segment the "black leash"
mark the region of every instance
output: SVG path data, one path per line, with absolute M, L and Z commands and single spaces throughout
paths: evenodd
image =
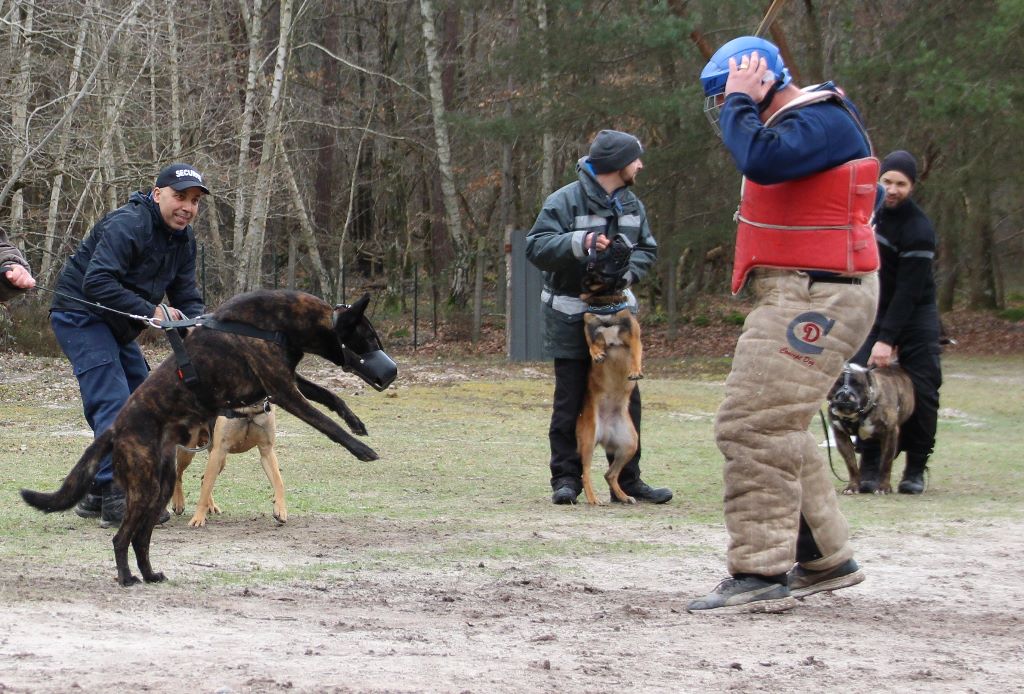
M 824 411 L 819 408 L 819 414 L 824 430 L 827 453 L 830 469 L 837 480 L 844 483 L 848 482 L 848 479 L 844 479 L 837 474 L 834 465 L 832 454 L 832 439 L 830 429 L 825 417 Z
M 144 323 L 149 327 L 160 327 L 160 322 L 149 316 L 142 316 L 122 311 L 77 297 L 54 290 L 43 287 L 37 284 L 33 289 L 46 292 L 84 304 L 91 307 L 110 312 L 136 320 Z

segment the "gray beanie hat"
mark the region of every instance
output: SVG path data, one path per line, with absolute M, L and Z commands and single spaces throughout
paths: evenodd
M 880 171 L 880 176 L 888 171 L 897 171 L 903 174 L 909 179 L 911 183 L 916 183 L 917 175 L 917 164 L 915 158 L 908 152 L 904 150 L 896 150 L 887 155 L 882 161 Z
M 640 157 L 644 150 L 638 138 L 633 135 L 624 132 L 613 130 L 603 130 L 598 133 L 591 145 L 588 159 L 594 170 L 598 174 L 614 172 L 624 168 Z

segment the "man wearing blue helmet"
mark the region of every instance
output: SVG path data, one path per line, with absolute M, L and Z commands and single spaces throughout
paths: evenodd
M 745 322 L 715 425 L 716 441 L 723 454 L 729 578 L 687 608 L 693 613 L 774 612 L 790 609 L 800 597 L 854 585 L 864 580 L 848 540 L 848 527 L 809 425 L 846 361 L 862 343 L 871 326 L 878 295 L 878 252 L 869 223 L 873 207 L 878 164 L 856 109 L 831 82 L 800 90 L 794 83 L 776 45 L 754 36 L 730 40 L 714 54 L 701 74 L 707 112 L 744 178 L 742 182 L 732 288 L 735 294 L 747 283 L 756 301 Z

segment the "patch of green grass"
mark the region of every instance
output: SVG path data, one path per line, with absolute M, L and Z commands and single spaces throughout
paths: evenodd
M 1009 307 L 998 312 L 997 315 L 1001 319 L 1015 322 L 1024 321 L 1024 306 L 1018 306 L 1014 307 Z
M 723 396 L 728 360 L 666 360 L 649 361 L 641 388 L 643 403 L 643 479 L 675 490 L 675 499 L 665 506 L 554 507 L 550 502 L 547 435 L 553 383 L 548 379 L 519 376 L 519 367 L 508 367 L 508 378 L 478 377 L 435 385 L 399 385 L 385 394 L 340 392 L 371 432 L 366 441 L 378 451 L 381 460 L 362 463 L 306 425 L 279 410 L 277 450 L 286 486 L 290 521 L 309 516 L 336 519 L 339 528 L 380 539 L 379 544 L 349 548 L 339 539 L 336 551 L 309 557 L 309 564 L 280 568 L 254 553 L 245 572 L 210 570 L 197 579 L 177 570 L 180 579 L 227 585 L 315 579 L 354 571 L 367 562 L 401 571 L 449 563 L 544 562 L 559 565 L 632 553 L 680 558 L 708 547 L 691 546 L 693 528 L 722 528 L 722 458 L 713 439 L 713 419 Z M 844 496 L 839 501 L 854 530 L 868 528 L 959 527 L 960 521 L 992 521 L 1024 515 L 1024 471 L 1019 462 L 1024 445 L 1024 384 L 1019 357 L 953 357 L 945 358 L 938 442 L 924 496 Z M 91 440 L 77 402 L 48 403 L 45 384 L 33 394 L 31 382 L 3 385 L 0 493 L 7 502 L 0 518 L 0 561 L 85 566 L 105 575 L 112 569 L 109 534 L 69 513 L 43 515 L 23 504 L 18 489 L 54 490 Z M 217 523 L 251 523 L 253 536 L 273 532 L 270 488 L 254 451 L 230 457 L 214 491 L 224 515 L 211 517 L 208 535 L 196 530 L 196 552 L 223 552 L 216 530 Z M 171 522 L 184 526 L 194 507 L 207 455 L 199 454 L 186 474 L 187 515 Z M 608 499 L 600 454 L 594 460 L 596 491 Z M 838 454 L 833 451 L 835 470 L 846 476 Z M 821 423 L 815 417 L 811 431 L 821 440 Z M 898 481 L 903 458 L 893 468 Z M 154 546 L 167 542 L 157 534 Z M 189 534 L 176 541 L 192 543 Z

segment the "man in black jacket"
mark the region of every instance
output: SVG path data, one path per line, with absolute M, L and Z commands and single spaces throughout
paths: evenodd
M 57 281 L 57 294 L 50 308 L 51 325 L 59 344 L 71 363 L 82 394 L 84 413 L 96 437 L 111 425 L 131 393 L 142 383 L 150 370 L 135 339 L 146 324 L 128 315 L 164 319 L 160 304 L 166 294 L 171 320 L 197 316 L 204 311 L 204 304 L 195 282 L 196 243 L 191 224 L 197 213 L 201 196 L 209 193 L 199 173 L 191 165 L 175 163 L 162 169 L 151 192 L 132 192 L 128 203 L 100 219 L 64 266 Z M 102 460 L 91 491 L 75 509 L 81 517 L 101 517 L 101 527 L 119 526 L 124 512 L 124 494 L 114 482 L 110 456 Z
M 545 327 L 545 351 L 554 361 L 555 384 L 549 433 L 552 503 L 563 505 L 574 504 L 582 488 L 582 465 L 577 449 L 575 429 L 583 404 L 591 361 L 584 333 L 583 317 L 589 306 L 580 298 L 585 270 L 591 249 L 600 255 L 608 250 L 615 236 L 624 236 L 632 245 L 628 266 L 620 279 L 630 308 L 636 313 L 636 298 L 628 288 L 645 277 L 655 260 L 658 246 L 651 232 L 642 201 L 629 190 L 643 166 L 640 156 L 644 151 L 637 136 L 614 130 L 601 130 L 594 139 L 588 155 L 577 162 L 577 179 L 548 196 L 527 238 L 526 257 L 544 273 L 544 289 L 541 296 Z M 639 501 L 661 504 L 672 499 L 671 489 L 650 487 L 640 477 L 639 461 L 641 453 L 640 447 L 621 473 L 620 483 L 625 492 Z M 639 435 L 641 414 L 639 387 L 633 389 L 629 405 L 630 416 Z
M 921 494 L 924 489 L 924 473 L 930 455 L 934 448 L 941 381 L 940 352 L 940 331 L 933 266 L 937 243 L 936 234 L 929 219 L 910 197 L 917 179 L 917 166 L 914 157 L 906 151 L 898 150 L 886 156 L 880 168 L 880 184 L 885 190 L 884 202 L 876 213 L 875 228 L 881 258 L 879 307 L 874 325 L 866 341 L 851 361 L 863 365 L 886 366 L 896 359 L 913 381 L 915 396 L 915 412 L 901 427 L 899 447 L 905 454 L 905 467 L 898 491 L 905 494 Z M 877 442 L 863 442 L 860 493 L 873 493 L 879 486 L 880 451 Z

